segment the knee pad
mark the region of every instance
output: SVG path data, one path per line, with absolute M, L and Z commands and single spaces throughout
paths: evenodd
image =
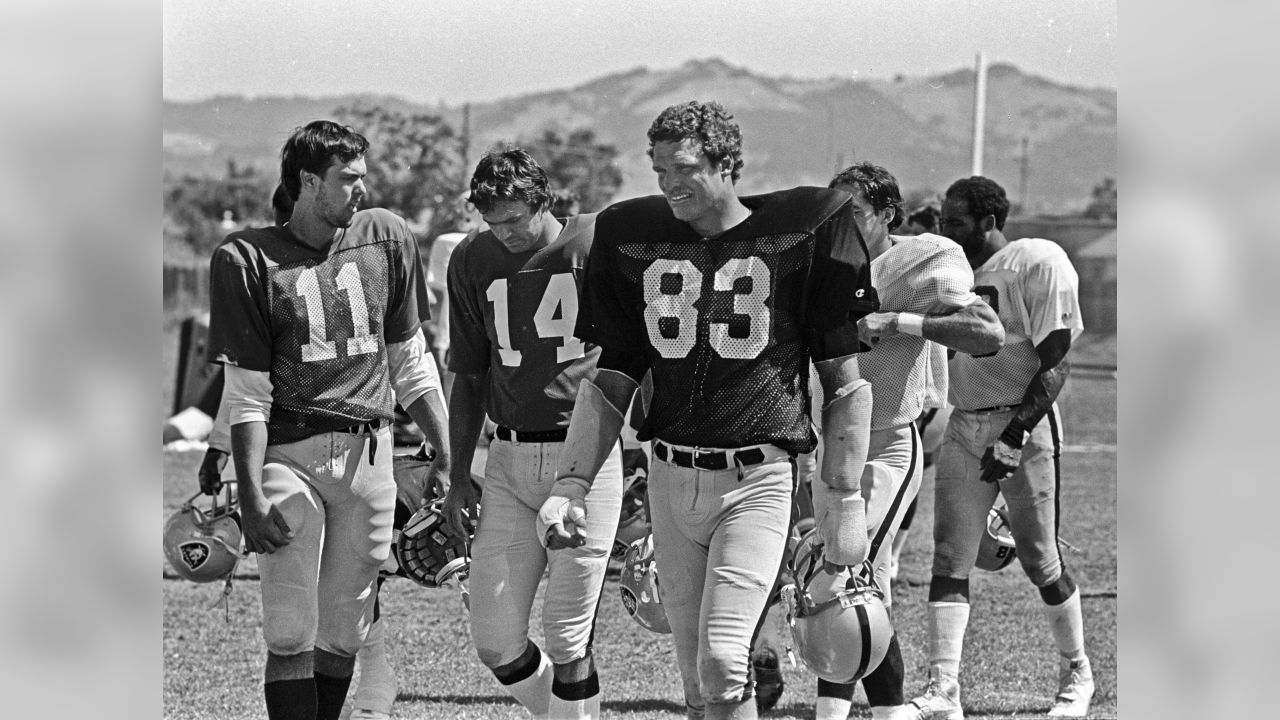
M 298 610 L 294 612 L 274 612 L 263 619 L 263 635 L 268 651 L 273 654 L 283 656 L 290 656 L 312 651 L 315 647 L 316 635 L 316 617 L 308 610 Z
M 1044 588 L 1053 584 L 1064 574 L 1065 570 L 1060 559 L 1056 557 L 1042 558 L 1038 560 L 1034 560 L 1021 553 L 1016 556 L 1029 580 L 1038 588 Z

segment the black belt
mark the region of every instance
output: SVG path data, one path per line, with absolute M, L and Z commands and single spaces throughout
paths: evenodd
M 661 460 L 683 467 L 710 470 L 724 470 L 730 467 L 730 456 L 734 458 L 738 466 L 743 467 L 759 464 L 765 460 L 765 453 L 758 447 L 740 451 L 731 451 L 713 450 L 689 452 L 671 448 L 659 441 L 654 441 L 654 454 Z
M 370 465 L 374 465 L 377 447 L 377 440 L 376 433 L 383 428 L 389 426 L 391 421 L 384 419 L 379 419 L 359 423 L 333 431 L 356 435 L 361 435 L 367 432 L 369 436 L 369 451 L 368 453 Z
M 390 421 L 385 419 L 379 419 L 357 423 L 347 427 L 338 429 L 333 431 L 351 434 L 362 434 L 367 431 L 372 432 L 376 432 L 381 429 L 390 425 Z
M 567 436 L 567 429 L 560 429 L 541 431 L 517 431 L 504 426 L 496 426 L 496 436 L 502 440 L 512 442 L 540 443 L 545 442 L 564 442 Z
M 979 413 L 989 413 L 1015 410 L 1019 409 L 1020 405 L 1003 405 L 999 406 L 995 406 L 971 410 L 967 410 L 964 412 Z

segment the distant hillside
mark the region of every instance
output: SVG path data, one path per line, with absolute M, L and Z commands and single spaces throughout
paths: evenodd
M 735 114 L 743 128 L 745 146 L 744 193 L 802 184 L 825 184 L 838 163 L 866 159 L 885 165 L 898 176 L 905 190 L 943 190 L 953 180 L 968 173 L 974 71 L 962 70 L 930 77 L 856 81 L 847 78 L 807 79 L 768 77 L 713 59 L 692 61 L 670 70 L 637 69 L 603 77 L 570 89 L 532 94 L 471 106 L 472 162 L 492 142 L 532 136 L 545 127 L 568 129 L 586 125 L 620 149 L 624 176 L 620 197 L 657 192 L 645 151 L 645 129 L 663 107 L 690 99 L 717 99 Z M 1064 212 L 1084 208 L 1096 183 L 1117 173 L 1116 91 L 1073 87 L 1023 73 L 1010 64 L 989 67 L 985 173 L 1001 182 L 1015 201 L 1019 201 L 1021 141 L 1029 137 L 1029 209 L 1040 212 Z M 358 99 L 353 95 L 327 98 L 267 97 L 251 100 L 236 96 L 186 103 L 164 102 L 164 169 L 173 173 L 222 173 L 229 158 L 274 168 L 280 143 L 292 128 Z M 395 97 L 364 97 L 386 104 L 442 114 L 460 127 L 461 109 L 417 105 Z

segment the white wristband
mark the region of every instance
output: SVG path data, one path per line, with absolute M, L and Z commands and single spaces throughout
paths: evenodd
M 902 312 L 898 314 L 897 323 L 898 332 L 914 335 L 919 337 L 923 337 L 923 328 L 924 316 L 919 314 Z

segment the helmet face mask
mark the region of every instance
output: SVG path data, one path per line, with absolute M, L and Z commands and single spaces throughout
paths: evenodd
M 400 571 L 420 585 L 430 588 L 439 588 L 450 580 L 463 581 L 469 576 L 469 545 L 471 538 L 460 535 L 448 524 L 441 510 L 444 501 L 437 500 L 419 509 L 408 519 L 395 542 L 393 549 Z
M 1001 506 L 994 506 L 989 510 L 987 527 L 980 541 L 978 554 L 974 566 L 985 571 L 996 572 L 1011 564 L 1016 556 L 1016 545 L 1009 528 L 1007 511 Z
M 836 683 L 851 683 L 876 669 L 886 654 L 893 632 L 882 592 L 874 583 L 867 583 L 847 568 L 834 575 L 823 569 L 822 545 L 818 544 L 816 533 L 811 532 L 804 537 L 795 551 L 790 567 L 795 582 L 782 587 L 781 597 L 797 656 L 822 679 Z
M 669 634 L 671 629 L 661 602 L 661 589 L 654 556 L 651 534 L 647 534 L 629 545 L 623 559 L 623 566 L 619 581 L 620 593 L 624 607 L 633 620 L 646 629 L 656 633 Z
M 233 571 L 240 559 L 245 556 L 237 501 L 228 483 L 223 490 L 224 501 L 219 502 L 220 496 L 214 496 L 208 509 L 198 506 L 196 502 L 205 495 L 199 491 L 189 499 L 166 521 L 163 537 L 163 549 L 167 560 L 176 573 L 187 580 L 198 583 L 214 582 L 228 577 Z

